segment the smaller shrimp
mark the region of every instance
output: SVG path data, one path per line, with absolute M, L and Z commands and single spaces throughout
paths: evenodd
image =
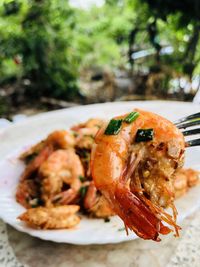
M 84 199 L 84 207 L 93 217 L 102 218 L 106 218 L 114 215 L 115 214 L 114 211 L 112 211 L 109 204 L 103 195 L 102 196 L 100 192 L 98 192 L 95 186 L 93 181 L 91 181 L 89 186 Z
M 187 177 L 183 171 L 182 170 L 182 169 L 178 171 L 177 172 L 174 178 L 175 180 L 174 179 L 174 184 L 175 198 L 178 198 L 185 194 L 188 190 Z
M 189 169 L 185 169 L 183 170 L 185 173 L 187 177 L 187 181 L 188 187 L 192 187 L 198 184 L 199 183 L 200 173 L 199 171 L 194 170 L 190 168 Z
M 53 147 L 51 146 L 45 146 L 47 147 L 43 147 L 41 151 L 39 153 L 27 166 L 21 176 L 20 180 L 23 181 L 29 179 L 33 173 L 37 171 L 41 164 L 51 155 L 53 151 Z
M 17 202 L 19 203 L 26 208 L 29 208 L 33 206 L 33 204 L 37 205 L 37 201 L 39 198 L 39 191 L 36 182 L 33 180 L 27 179 L 29 180 L 24 180 L 19 183 L 17 188 L 16 197 Z
M 35 172 L 39 167 L 50 155 L 53 151 L 60 148 L 62 149 L 66 149 L 69 147 L 73 147 L 75 143 L 75 140 L 72 134 L 67 131 L 63 130 L 59 130 L 61 131 L 55 131 L 52 133 L 44 140 L 32 147 L 27 151 L 23 153 L 20 157 L 20 159 L 25 160 L 31 156 L 36 154 L 36 155 L 33 160 L 30 161 L 21 177 L 21 181 L 29 178 L 33 172 Z
M 64 206 L 50 207 L 52 208 L 43 207 L 33 208 L 29 209 L 18 217 L 18 219 L 25 222 L 32 227 L 42 229 L 60 229 L 71 228 L 75 226 L 80 222 L 80 218 L 76 215 L 76 213 L 79 209 L 79 205 L 62 205 Z
M 66 149 L 75 145 L 75 140 L 73 134 L 71 132 L 64 130 L 58 130 L 60 131 L 55 131 L 48 136 L 46 140 L 46 144 L 53 144 L 53 146 L 57 149 Z
M 65 150 L 58 150 L 54 151 L 48 159 L 40 166 L 39 171 L 39 175 L 42 180 L 41 182 L 42 186 L 41 193 L 42 191 L 42 197 L 44 201 L 46 206 L 51 206 L 53 202 L 57 204 L 68 204 L 75 199 L 79 192 L 80 186 L 81 188 L 81 183 L 79 177 L 84 175 L 84 171 L 80 160 L 73 149 L 70 148 Z M 70 187 L 62 193 L 63 188 L 68 185 Z
M 84 123 L 80 124 L 77 125 L 72 127 L 71 130 L 75 133 L 76 137 L 76 148 L 83 149 L 87 149 L 91 150 L 92 146 L 94 142 L 94 138 L 99 129 L 104 123 L 104 121 L 100 119 L 94 118 L 95 119 L 90 119 Z
M 189 189 L 191 187 L 196 186 L 199 181 L 200 174 L 199 172 L 192 169 L 179 169 L 175 175 L 174 185 L 175 191 L 175 198 L 178 198 L 186 193 Z
M 72 127 L 71 130 L 73 131 L 75 138 L 75 148 L 76 152 L 79 156 L 83 165 L 85 172 L 86 177 L 91 177 L 90 164 L 89 165 L 90 160 L 90 156 L 92 147 L 94 143 L 94 138 L 99 129 L 104 123 L 104 121 L 99 119 L 90 119 L 84 123 L 79 124 Z
M 71 126 L 71 130 L 79 134 L 87 135 L 91 135 L 95 136 L 100 127 L 104 124 L 104 121 L 102 119 L 94 118 L 92 119 L 90 119 L 84 123 L 79 124 L 72 127 Z
M 20 157 L 20 159 L 25 160 L 29 157 L 35 154 L 37 155 L 42 150 L 46 147 L 48 146 L 52 146 L 54 149 L 66 149 L 69 147 L 73 147 L 75 144 L 75 139 L 73 135 L 73 134 L 68 131 L 64 130 L 60 130 L 50 133 L 46 139 L 33 146 L 28 150 L 23 153 Z

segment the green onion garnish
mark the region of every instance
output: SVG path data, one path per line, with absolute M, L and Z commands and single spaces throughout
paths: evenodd
M 149 141 L 153 140 L 154 132 L 154 130 L 152 129 L 138 129 L 138 132 L 137 130 L 135 141 L 138 142 Z
M 128 114 L 123 120 L 123 121 L 127 123 L 131 123 L 137 119 L 139 115 L 139 112 L 132 112 Z
M 124 231 L 125 230 L 124 226 L 123 228 L 119 228 L 118 231 Z
M 122 120 L 120 119 L 121 120 L 112 119 L 109 123 L 105 131 L 105 134 L 108 135 L 117 135 L 119 132 L 121 128 L 122 124 Z
M 80 181 L 83 182 L 86 180 L 86 177 L 80 175 L 79 178 Z
M 25 163 L 28 164 L 36 157 L 38 153 L 34 153 L 36 152 L 32 153 L 32 154 L 27 156 L 26 158 L 25 156 Z
M 82 186 L 79 191 L 80 194 L 82 199 L 85 197 L 88 187 L 89 186 Z

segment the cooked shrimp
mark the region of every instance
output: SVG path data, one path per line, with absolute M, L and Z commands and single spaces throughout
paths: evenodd
M 71 130 L 79 134 L 86 135 L 90 135 L 95 136 L 95 135 L 99 129 L 104 123 L 105 122 L 101 119 L 95 118 L 91 119 L 90 119 L 85 122 L 86 123 L 81 123 L 72 127 L 71 126 Z
M 40 193 L 37 184 L 35 180 L 22 180 L 18 185 L 16 195 L 16 199 L 18 203 L 19 203 L 26 208 L 28 208 L 39 205 L 38 204 L 39 196 Z
M 111 209 L 109 204 L 105 197 L 102 195 L 98 197 L 96 203 L 91 207 L 89 211 L 92 216 L 98 218 L 107 218 L 111 216 L 115 215 L 115 212 Z
M 75 140 L 73 134 L 68 131 L 64 130 L 57 130 L 48 135 L 48 137 L 44 140 L 33 146 L 22 154 L 20 157 L 23 160 L 32 155 L 35 154 L 37 155 L 40 151 L 46 147 L 48 147 L 50 146 L 54 148 L 54 150 L 57 149 L 66 149 L 70 147 L 73 147 L 75 143 Z
M 42 163 L 46 160 L 53 151 L 52 147 L 48 146 L 49 147 L 44 147 L 39 153 L 27 166 L 22 174 L 20 178 L 20 181 L 17 188 L 16 194 L 16 198 L 18 202 L 22 205 L 27 208 L 29 208 L 33 206 L 33 200 L 37 200 L 40 193 L 40 191 L 39 186 L 36 180 L 37 176 L 37 173 L 38 169 Z M 39 201 L 34 201 L 37 202 Z
M 65 150 L 57 150 L 51 154 L 49 158 L 40 166 L 39 171 L 39 175 L 42 180 L 41 185 L 42 183 L 42 197 L 44 201 L 46 206 L 51 206 L 52 202 L 62 204 L 67 204 L 71 202 L 71 201 L 75 199 L 79 191 L 81 184 L 79 177 L 84 175 L 84 171 L 80 160 L 73 149 L 70 148 Z M 67 184 L 69 188 L 63 192 L 63 188 L 64 188 Z
M 180 171 L 177 172 L 175 176 L 174 185 L 175 194 L 175 198 L 178 198 L 183 195 L 188 191 L 187 178 L 187 177 L 184 172 L 183 174 L 181 169 Z
M 95 185 L 102 193 L 106 198 L 114 212 L 119 215 L 124 222 L 126 227 L 132 230 L 139 236 L 145 239 L 151 239 L 156 241 L 160 241 L 159 234 L 167 234 L 172 230 L 168 227 L 163 225 L 162 220 L 175 227 L 177 236 L 179 227 L 176 224 L 176 211 L 173 205 L 174 195 L 173 183 L 175 170 L 179 168 L 183 165 L 185 145 L 184 138 L 182 134 L 170 121 L 150 112 L 139 110 L 135 110 L 139 113 L 139 117 L 132 122 L 127 120 L 128 114 L 118 117 L 109 124 L 110 128 L 101 127 L 95 139 L 95 146 L 93 147 L 91 165 L 92 175 Z M 169 206 L 173 207 L 174 217 L 170 216 L 161 207 L 165 207 Z M 144 138 L 145 133 L 151 133 L 151 135 Z
M 84 123 L 82 123 L 72 127 L 71 130 L 75 133 L 76 137 L 76 148 L 85 149 L 91 149 L 94 142 L 94 138 L 99 129 L 104 123 L 104 121 L 100 119 L 90 119 Z
M 60 229 L 71 228 L 78 224 L 80 222 L 80 218 L 75 213 L 79 210 L 79 206 L 75 205 L 62 205 L 64 206 L 50 207 L 52 208 L 43 207 L 33 208 L 29 209 L 17 218 L 25 222 L 32 227 L 44 229 Z
M 99 193 L 96 188 L 93 181 L 92 181 L 88 187 L 84 200 L 84 207 L 89 213 L 91 215 L 98 218 L 106 218 L 114 215 L 114 213 L 111 209 L 107 201 L 104 196 Z
M 72 127 L 71 130 L 73 131 L 75 138 L 75 146 L 76 152 L 79 156 L 83 165 L 85 172 L 85 176 L 89 177 L 91 176 L 90 167 L 90 156 L 92 147 L 94 143 L 94 138 L 97 132 L 101 126 L 105 123 L 103 120 L 99 119 L 90 119 L 84 123 L 79 124 Z
M 199 172 L 192 169 L 181 169 L 176 172 L 174 183 L 175 195 L 176 199 L 177 198 L 183 195 L 187 192 L 189 188 L 195 186 L 199 181 L 200 174 Z
M 73 134 L 71 132 L 64 130 L 58 130 L 60 131 L 55 131 L 48 136 L 46 140 L 46 144 L 53 144 L 56 149 L 66 149 L 75 145 L 75 140 Z
M 35 155 L 35 157 L 30 161 L 21 177 L 21 180 L 27 179 L 32 173 L 38 169 L 40 165 L 44 162 L 53 151 L 60 148 L 62 149 L 66 149 L 70 147 L 74 146 L 75 139 L 74 138 L 72 134 L 67 131 L 63 130 L 59 130 L 61 131 L 55 131 L 52 133 L 44 140 L 32 147 L 27 151 L 23 153 L 20 157 L 21 159 L 25 159 L 31 156 L 31 155 Z
M 30 178 L 33 173 L 37 171 L 40 166 L 53 152 L 53 147 L 51 146 L 45 146 L 47 147 L 43 147 L 41 151 L 39 153 L 27 166 L 21 176 L 20 179 L 22 181 Z
M 64 130 L 60 130 L 62 131 L 55 131 L 48 136 L 47 138 L 36 145 L 32 147 L 21 155 L 20 158 L 25 160 L 30 158 L 30 157 L 34 156 L 32 160 L 30 160 L 20 178 L 20 183 L 17 190 L 16 195 L 17 201 L 26 207 L 30 207 L 31 204 L 28 202 L 32 201 L 33 193 L 33 184 L 35 189 L 36 188 L 35 181 L 39 167 L 44 163 L 53 152 L 56 149 L 60 148 L 60 147 L 65 149 L 74 145 L 75 140 L 72 134 Z M 31 181 L 27 182 L 23 182 L 30 179 Z M 29 185 L 31 185 L 31 189 L 29 189 Z
M 188 169 L 183 169 L 183 171 L 187 177 L 187 181 L 188 187 L 192 187 L 198 184 L 199 183 L 200 173 L 199 171 L 194 170 L 190 168 Z

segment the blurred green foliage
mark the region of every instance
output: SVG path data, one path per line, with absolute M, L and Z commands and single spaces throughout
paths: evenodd
M 142 0 L 141 2 L 147 3 L 148 7 L 155 19 L 160 19 L 165 27 L 163 33 L 167 33 L 167 41 L 171 43 L 175 49 L 175 57 L 173 61 L 171 57 L 167 63 L 173 64 L 176 68 L 191 77 L 195 70 L 199 69 L 199 51 L 200 17 L 200 0 L 184 0 L 180 1 L 168 0 L 163 1 L 161 0 Z
M 199 4 L 195 1 L 179 1 L 123 0 L 107 0 L 103 6 L 99 7 L 94 6 L 86 10 L 71 7 L 67 0 L 1 0 L 0 5 L 0 84 L 5 84 L 14 81 L 22 82 L 26 95 L 34 97 L 47 96 L 72 100 L 78 95 L 78 78 L 81 70 L 95 66 L 130 69 L 130 54 L 134 51 L 138 51 L 151 48 L 159 50 L 161 46 L 172 46 L 174 50 L 173 54 L 162 56 L 159 60 L 159 64 L 168 66 L 177 73 L 191 75 L 199 70 L 199 57 L 200 53 L 199 38 Z M 145 67 L 150 68 L 158 63 L 154 58 L 148 58 L 148 60 L 131 62 L 139 67 Z
M 53 1 L 43 0 L 34 0 L 26 1 L 15 0 L 11 1 L 4 1 L 0 8 L 1 15 L 0 22 L 0 72 L 1 80 L 9 79 L 12 75 L 19 79 L 24 79 L 28 80 L 27 94 L 36 98 L 41 95 L 49 95 L 55 97 L 64 97 L 68 99 L 72 99 L 78 91 L 77 83 L 76 79 L 78 74 L 77 73 L 78 64 L 76 54 L 71 45 L 73 38 L 73 30 L 75 23 L 75 16 L 72 9 L 69 6 L 66 1 L 62 0 Z

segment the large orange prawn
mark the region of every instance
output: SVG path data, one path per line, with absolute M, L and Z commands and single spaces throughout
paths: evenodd
M 124 222 L 126 229 L 132 230 L 140 237 L 144 239 L 151 239 L 156 241 L 160 241 L 159 234 L 167 234 L 172 231 L 169 227 L 163 224 L 163 221 L 169 225 L 174 227 L 177 235 L 180 227 L 176 225 L 176 217 L 177 213 L 173 204 L 174 198 L 174 187 L 173 185 L 175 172 L 183 165 L 185 146 L 184 138 L 182 134 L 173 123 L 162 117 L 153 113 L 141 110 L 134 110 L 136 111 L 112 119 L 109 124 L 102 127 L 97 134 L 93 148 L 91 160 L 91 167 L 92 175 L 95 185 L 102 193 L 106 198 L 114 212 L 119 215 Z M 173 216 L 166 213 L 163 208 L 170 206 L 173 210 Z

